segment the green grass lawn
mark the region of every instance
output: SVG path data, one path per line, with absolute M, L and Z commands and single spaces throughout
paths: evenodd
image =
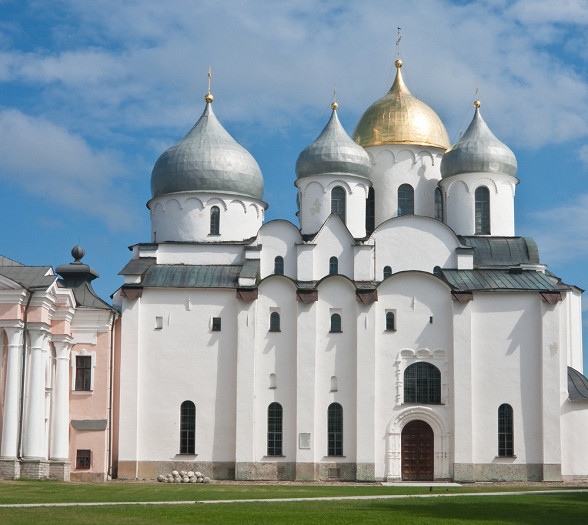
M 18 508 L 0 508 L 0 523 L 61 523 L 65 521 L 85 523 L 160 523 L 287 524 L 355 524 L 359 523 L 446 524 L 472 523 L 497 524 L 537 524 L 554 523 L 558 525 L 586 523 L 588 515 L 588 493 L 530 494 L 519 496 L 469 496 L 445 498 L 415 498 L 380 500 L 359 500 L 302 502 L 197 504 Z M 182 485 L 123 483 L 85 484 L 20 481 L 0 484 L 0 504 L 42 502 L 92 502 L 209 500 L 369 495 L 429 493 L 428 487 L 339 486 L 248 485 Z M 433 493 L 510 491 L 521 490 L 516 487 L 477 486 L 473 487 L 433 487 Z

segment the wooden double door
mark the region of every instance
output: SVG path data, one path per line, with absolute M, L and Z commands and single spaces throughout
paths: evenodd
M 415 420 L 406 424 L 402 431 L 401 438 L 401 449 L 402 479 L 406 481 L 432 481 L 434 478 L 434 434 L 432 429 L 426 422 L 419 420 Z

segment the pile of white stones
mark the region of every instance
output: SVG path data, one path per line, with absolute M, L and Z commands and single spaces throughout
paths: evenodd
M 165 475 L 161 474 L 157 476 L 157 481 L 167 483 L 210 483 L 210 478 L 203 476 L 200 472 L 186 471 L 180 471 L 174 470 L 171 474 Z

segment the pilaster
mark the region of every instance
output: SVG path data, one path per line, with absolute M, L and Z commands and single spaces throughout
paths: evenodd
M 6 378 L 4 397 L 2 436 L 0 451 L 0 458 L 10 461 L 15 461 L 18 453 L 19 411 L 19 406 L 21 382 L 22 344 L 22 328 L 4 328 L 7 336 L 8 342 L 6 349 L 7 353 Z M 6 468 L 8 473 L 15 472 L 19 469 L 6 466 L 8 463 L 3 463 Z M 1 471 L 6 470 L 2 466 Z

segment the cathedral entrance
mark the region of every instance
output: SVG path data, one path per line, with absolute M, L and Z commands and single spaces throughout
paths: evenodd
M 419 420 L 413 420 L 406 424 L 402 430 L 401 439 L 401 450 L 402 480 L 407 481 L 430 481 L 434 479 L 434 434 L 432 429 L 426 422 Z

